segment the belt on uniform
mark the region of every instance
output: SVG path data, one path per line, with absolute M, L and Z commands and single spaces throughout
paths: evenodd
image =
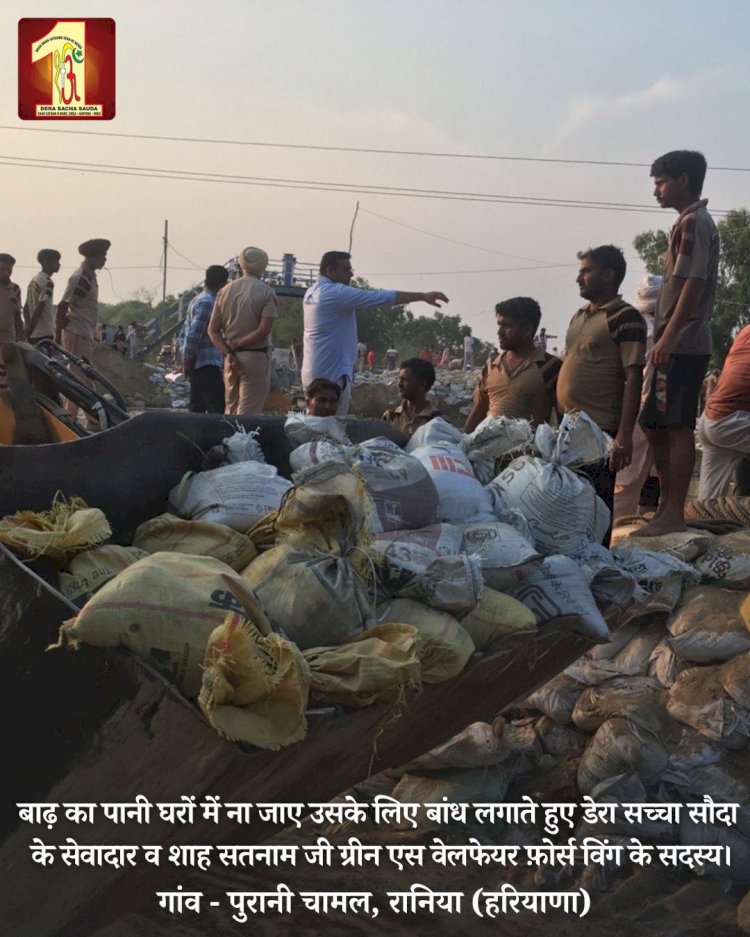
M 239 353 L 248 352 L 258 352 L 267 353 L 269 349 L 267 348 L 269 347 L 262 347 L 264 348 L 248 349 L 243 349 L 239 350 Z

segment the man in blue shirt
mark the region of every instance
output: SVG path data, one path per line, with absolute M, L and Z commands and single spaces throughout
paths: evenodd
M 321 258 L 318 280 L 306 291 L 303 302 L 304 318 L 302 383 L 306 387 L 317 378 L 324 378 L 336 382 L 342 389 L 337 413 L 345 416 L 348 412 L 357 355 L 357 330 L 356 309 L 421 301 L 440 308 L 440 301 L 448 302 L 448 298 L 441 292 L 408 292 L 389 290 L 362 289 L 349 286 L 353 273 L 350 254 L 342 251 L 328 251 Z
M 212 343 L 208 337 L 207 330 L 218 291 L 228 283 L 228 272 L 224 266 L 212 265 L 206 271 L 204 289 L 189 304 L 182 330 L 180 346 L 183 362 L 183 372 L 190 380 L 190 396 L 189 411 L 196 413 L 225 413 L 225 400 L 223 373 L 223 355 Z

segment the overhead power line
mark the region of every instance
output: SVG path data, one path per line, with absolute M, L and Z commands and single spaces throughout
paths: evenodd
M 167 135 L 145 134 L 87 130 L 72 130 L 0 125 L 1 130 L 20 131 L 42 133 L 71 133 L 113 138 L 151 140 L 172 142 L 306 150 L 329 152 L 358 153 L 456 159 L 468 159 L 494 161 L 511 161 L 550 164 L 589 165 L 636 168 L 650 168 L 651 163 L 627 161 L 542 157 L 514 156 L 497 154 L 463 153 L 458 152 L 339 146 L 326 145 L 221 139 Z M 711 172 L 750 172 L 750 167 L 710 166 Z
M 585 209 L 642 213 L 662 213 L 660 208 L 636 204 L 488 193 L 425 189 L 397 186 L 383 186 L 372 184 L 331 183 L 319 180 L 299 180 L 260 176 L 256 177 L 198 171 L 170 170 L 159 168 L 56 160 L 27 157 L 0 156 L 0 164 L 18 167 L 48 169 L 59 171 L 131 176 L 142 178 L 158 178 L 179 181 L 201 182 L 305 190 L 368 194 L 401 197 L 496 204 L 516 204 L 529 206 Z M 712 215 L 725 215 L 727 211 L 714 209 Z

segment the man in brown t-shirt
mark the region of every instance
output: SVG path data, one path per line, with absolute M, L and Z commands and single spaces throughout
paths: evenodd
M 435 369 L 433 364 L 421 358 L 414 357 L 401 362 L 398 380 L 398 389 L 402 399 L 400 404 L 385 411 L 381 419 L 392 424 L 411 437 L 416 430 L 441 414 L 439 410 L 426 398 L 426 394 L 434 384 L 436 377 Z
M 531 297 L 515 297 L 499 303 L 495 306 L 500 353 L 486 361 L 473 400 L 473 406 L 464 426 L 464 433 L 471 433 L 486 416 L 528 419 L 533 425 L 549 421 L 555 404 L 555 387 L 561 363 L 559 359 L 545 352 L 543 348 L 534 344 L 534 339 L 541 317 L 540 305 Z
M 646 342 L 646 324 L 640 313 L 622 299 L 618 291 L 626 272 L 626 262 L 621 250 L 611 244 L 578 253 L 580 267 L 577 279 L 580 295 L 589 302 L 573 316 L 566 337 L 566 352 L 557 383 L 558 404 L 564 412 L 585 411 L 602 430 L 614 437 L 609 459 L 585 469 L 597 489 L 597 493 L 612 511 L 616 471 L 630 464 L 633 446 L 633 431 L 639 410 Z

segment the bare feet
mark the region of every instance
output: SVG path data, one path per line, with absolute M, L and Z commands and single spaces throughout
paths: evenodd
M 672 533 L 684 532 L 688 529 L 683 517 L 673 518 L 665 514 L 661 514 L 656 516 L 645 526 L 633 532 L 630 537 L 654 537 L 661 536 Z

